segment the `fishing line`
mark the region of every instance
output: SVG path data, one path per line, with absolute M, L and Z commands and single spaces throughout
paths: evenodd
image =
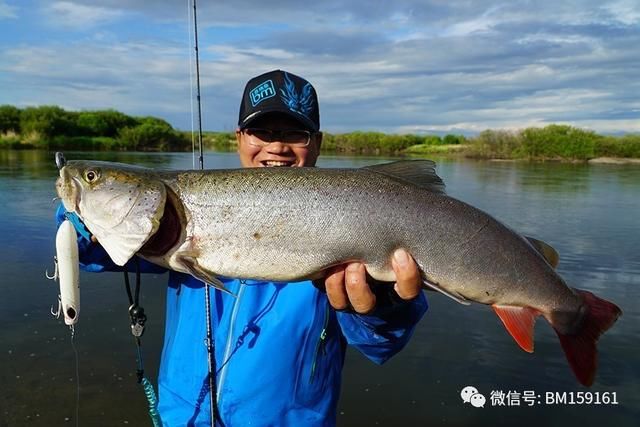
M 79 361 L 79 354 L 75 345 L 75 330 L 74 325 L 70 325 L 71 334 L 70 336 L 71 346 L 74 353 L 75 363 L 76 390 L 76 408 L 75 415 L 76 427 L 80 426 L 79 425 L 79 417 L 80 395 L 80 384 Z

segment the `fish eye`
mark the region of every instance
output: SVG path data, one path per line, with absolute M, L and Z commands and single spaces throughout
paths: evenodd
M 96 181 L 98 179 L 99 175 L 98 171 L 96 170 L 89 170 L 85 172 L 85 179 L 88 183 L 92 183 Z

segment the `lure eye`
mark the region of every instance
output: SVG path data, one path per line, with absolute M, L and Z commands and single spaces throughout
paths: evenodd
M 88 183 L 92 183 L 96 181 L 98 179 L 99 175 L 99 174 L 97 171 L 93 170 L 89 170 L 85 172 L 85 179 Z

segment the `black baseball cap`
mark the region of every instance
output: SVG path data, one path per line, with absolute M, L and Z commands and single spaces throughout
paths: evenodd
M 318 132 L 320 127 L 319 118 L 319 109 L 316 91 L 309 81 L 294 74 L 279 70 L 275 70 L 260 75 L 249 80 L 245 87 L 240 107 L 238 124 L 239 128 L 245 128 L 255 119 L 269 113 L 277 112 L 286 114 L 302 123 L 310 130 Z

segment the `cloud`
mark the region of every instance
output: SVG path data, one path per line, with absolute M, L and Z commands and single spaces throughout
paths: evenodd
M 17 8 L 14 6 L 9 5 L 4 1 L 0 1 L 0 20 L 5 19 L 14 19 L 18 18 L 17 12 Z
M 600 6 L 613 18 L 611 19 L 616 20 L 625 25 L 636 25 L 640 23 L 640 6 L 636 0 L 621 0 Z
M 386 2 L 328 0 L 303 7 L 291 0 L 264 1 L 240 0 L 233 2 L 199 2 L 202 97 L 205 109 L 205 129 L 231 129 L 235 124 L 240 94 L 248 77 L 280 67 L 310 79 L 319 91 L 323 128 L 331 132 L 367 129 L 391 132 L 426 131 L 475 133 L 487 128 L 514 128 L 558 122 L 580 125 L 604 131 L 638 131 L 633 119 L 640 116 L 640 82 L 635 75 L 640 66 L 640 56 L 632 54 L 640 44 L 639 5 L 632 1 L 581 1 L 579 8 L 572 0 L 520 1 L 501 3 L 485 0 L 464 3 L 414 0 Z M 189 61 L 186 2 L 129 0 L 70 0 L 47 5 L 47 25 L 34 30 L 43 34 L 38 40 L 7 45 L 0 52 L 0 67 L 10 88 L 0 93 L 0 103 L 56 103 L 77 109 L 112 107 L 131 113 L 161 115 L 180 128 L 189 127 Z
M 47 5 L 44 9 L 44 13 L 50 16 L 49 21 L 51 25 L 72 29 L 86 29 L 112 22 L 124 16 L 124 12 L 106 7 L 94 6 L 79 4 L 69 1 L 57 1 Z

